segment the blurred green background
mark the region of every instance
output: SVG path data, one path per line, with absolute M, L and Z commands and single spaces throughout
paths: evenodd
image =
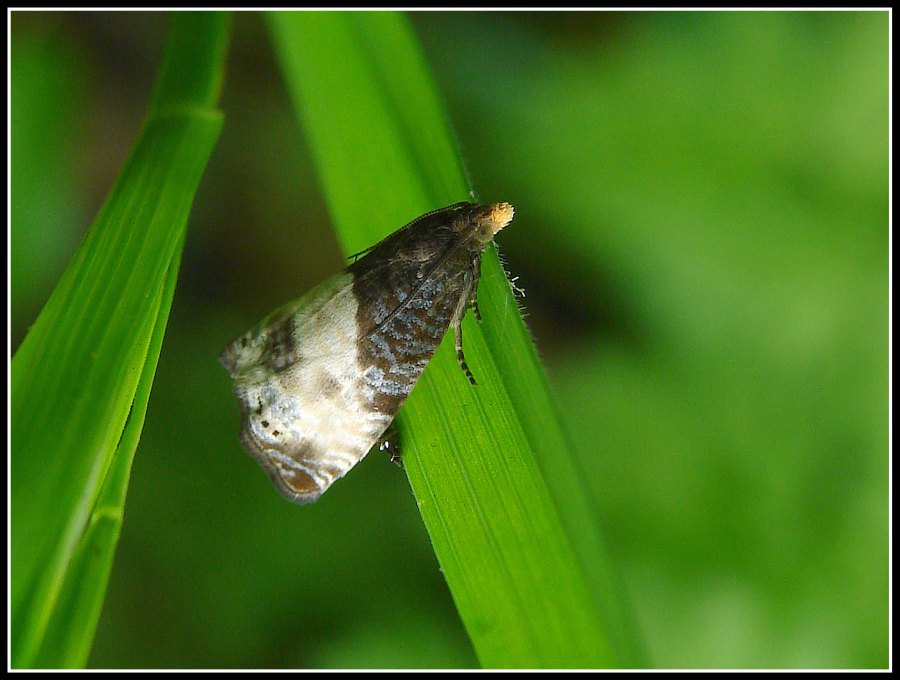
M 623 577 L 650 660 L 656 667 L 887 667 L 888 657 L 888 13 L 414 13 L 411 17 L 446 103 L 473 185 L 483 200 L 513 202 L 517 220 L 498 239 L 508 269 L 526 295 L 522 302 L 605 529 L 609 550 Z M 238 411 L 217 356 L 225 344 L 272 310 L 343 267 L 303 137 L 276 68 L 264 23 L 257 13 L 238 13 L 222 100 L 226 126 L 194 205 L 182 270 L 142 440 L 135 460 L 122 535 L 90 664 L 99 667 L 472 667 L 478 664 L 451 601 L 402 471 L 374 453 L 312 507 L 288 505 L 237 441 Z M 168 17 L 157 13 L 14 13 L 11 22 L 11 307 L 13 351 L 29 328 L 102 201 L 140 129 L 163 44 Z

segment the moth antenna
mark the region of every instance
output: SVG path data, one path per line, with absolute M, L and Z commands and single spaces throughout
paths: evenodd
M 352 260 L 353 263 L 357 262 L 359 258 L 364 256 L 373 250 L 377 246 L 372 246 L 356 253 L 347 256 L 347 259 Z
M 428 218 L 435 214 L 446 211 L 454 211 L 470 205 L 468 202 L 462 201 L 447 207 L 430 211 L 416 218 L 394 232 L 386 236 L 375 244 L 355 254 L 348 256 L 348 259 L 352 258 L 354 263 L 361 257 L 376 249 L 390 239 L 396 237 L 399 233 L 411 231 L 414 226 L 419 222 Z

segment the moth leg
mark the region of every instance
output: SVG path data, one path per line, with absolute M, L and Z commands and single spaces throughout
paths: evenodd
M 461 319 L 454 320 L 455 343 L 458 362 L 461 368 L 468 378 L 472 385 L 477 385 L 477 381 L 472 374 L 465 360 L 462 347 L 462 340 Z
M 403 467 L 401 451 L 398 442 L 399 438 L 399 434 L 394 424 L 392 422 L 378 440 L 377 445 L 379 451 L 388 451 L 390 457 L 390 461 L 401 468 Z
M 478 307 L 477 296 L 477 289 L 473 288 L 473 292 L 470 301 L 470 305 L 472 309 L 474 315 L 477 321 L 481 324 L 482 318 Z
M 472 385 L 477 385 L 477 382 L 468 367 L 464 357 L 462 346 L 462 334 L 461 323 L 467 309 L 471 301 L 471 289 L 463 292 L 460 299 L 451 321 L 454 330 L 457 359 L 460 366 Z
M 473 261 L 473 280 L 468 304 L 472 309 L 474 315 L 479 324 L 482 320 L 478 306 L 477 295 L 478 284 L 480 278 L 481 262 L 481 258 L 479 257 Z

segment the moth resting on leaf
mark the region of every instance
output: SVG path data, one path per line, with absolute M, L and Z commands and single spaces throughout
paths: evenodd
M 299 299 L 279 309 L 228 346 L 219 359 L 232 376 L 242 415 L 241 439 L 246 449 L 263 465 L 280 492 L 297 503 L 311 503 L 360 461 L 384 435 L 450 326 L 454 329 L 458 362 L 472 383 L 476 384 L 462 353 L 461 320 L 470 305 L 479 319 L 476 294 L 483 252 L 496 234 L 512 220 L 515 208 L 507 203 L 483 205 L 461 202 L 420 216 L 366 251 L 344 271 L 326 280 Z

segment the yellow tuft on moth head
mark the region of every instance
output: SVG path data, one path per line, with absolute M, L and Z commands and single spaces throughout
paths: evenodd
M 475 224 L 475 228 L 473 236 L 476 241 L 483 246 L 487 245 L 491 241 L 495 235 L 512 221 L 514 214 L 514 208 L 511 204 L 504 202 L 484 206 L 480 206 L 480 213 L 474 218 Z
M 510 204 L 506 202 L 502 202 L 493 204 L 489 206 L 490 211 L 489 216 L 491 224 L 493 235 L 497 233 L 510 223 L 514 216 L 514 207 Z

